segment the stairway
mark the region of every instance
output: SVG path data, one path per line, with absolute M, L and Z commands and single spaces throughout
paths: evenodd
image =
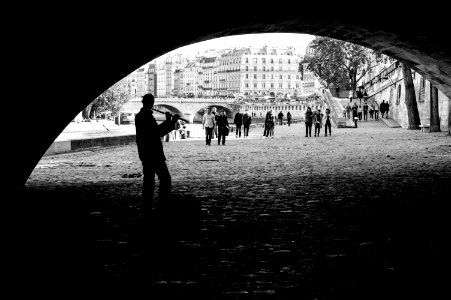
M 332 123 L 334 127 L 341 128 L 347 127 L 347 122 L 345 117 L 344 119 L 342 112 L 343 112 L 343 108 L 341 104 L 337 99 L 333 97 L 328 89 L 327 89 L 325 90 L 324 91 L 325 99 L 331 112 L 331 115 Z

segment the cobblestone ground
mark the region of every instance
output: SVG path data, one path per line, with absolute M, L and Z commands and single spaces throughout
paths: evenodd
M 174 197 L 169 206 L 153 216 L 151 224 L 142 222 L 140 193 L 142 184 L 141 169 L 135 144 L 45 157 L 40 162 L 28 180 L 25 193 L 31 198 L 47 199 L 49 214 L 60 223 L 47 224 L 46 229 L 66 243 L 74 257 L 69 258 L 59 252 L 67 249 L 53 241 L 63 261 L 72 261 L 59 267 L 74 268 L 74 273 L 86 282 L 114 283 L 114 287 L 133 284 L 135 289 L 145 289 L 149 295 L 163 294 L 167 300 L 170 296 L 218 299 L 406 299 L 425 293 L 425 299 L 445 289 L 444 261 L 448 256 L 443 247 L 449 238 L 449 219 L 445 209 L 451 194 L 451 139 L 444 133 L 432 133 L 388 128 L 380 122 L 359 122 L 359 128 L 332 129 L 332 136 L 305 138 L 304 124 L 276 127 L 274 139 L 263 139 L 261 128 L 251 129 L 249 140 L 230 138 L 223 147 L 213 143 L 210 148 L 201 140 L 179 140 L 164 144 L 168 166 L 172 174 Z M 42 202 L 36 201 L 36 207 L 42 207 Z

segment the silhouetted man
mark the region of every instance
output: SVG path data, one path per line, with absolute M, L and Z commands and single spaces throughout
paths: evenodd
M 166 120 L 159 125 L 154 118 L 152 108 L 154 104 L 154 96 L 151 94 L 147 94 L 142 97 L 143 108 L 136 115 L 135 121 L 136 131 L 136 140 L 139 157 L 142 163 L 143 169 L 143 188 L 142 193 L 144 204 L 144 214 L 150 213 L 155 187 L 155 173 L 158 177 L 159 181 L 158 206 L 162 204 L 169 198 L 171 191 L 171 177 L 167 167 L 161 138 L 170 132 L 175 129 L 175 124 L 181 116 L 177 115 L 172 116 L 169 112 L 165 112 Z
M 243 123 L 243 115 L 240 111 L 240 108 L 238 108 L 238 112 L 236 113 L 234 118 L 234 122 L 236 126 L 236 138 L 241 137 L 241 127 Z

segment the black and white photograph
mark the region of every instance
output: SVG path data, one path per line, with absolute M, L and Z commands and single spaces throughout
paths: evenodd
M 70 4 L 49 7 L 39 4 L 5 12 L 15 20 L 5 22 L 3 42 L 6 80 L 2 124 L 9 135 L 3 139 L 3 204 L 4 282 L 13 298 L 29 299 L 108 298 L 121 296 L 126 299 L 294 299 L 311 300 L 360 299 L 445 299 L 450 297 L 446 245 L 450 235 L 449 203 L 451 198 L 451 61 L 449 10 L 434 4 L 392 5 L 388 3 L 299 4 L 259 2 L 251 10 L 230 2 L 202 4 L 193 2 L 186 8 L 173 4 L 109 3 L 114 9 Z

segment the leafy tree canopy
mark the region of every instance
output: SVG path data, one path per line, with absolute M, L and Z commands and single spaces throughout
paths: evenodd
M 102 113 L 110 110 L 113 115 L 117 115 L 120 111 L 123 105 L 131 99 L 131 95 L 128 83 L 125 78 L 118 82 L 112 86 L 94 100 L 92 104 L 91 110 L 94 110 L 98 113 Z
M 310 43 L 311 51 L 304 58 L 301 62 L 300 69 L 307 68 L 314 73 L 317 78 L 328 88 L 333 87 L 338 87 L 346 89 L 356 89 L 357 82 L 364 76 L 370 67 L 370 57 L 372 50 L 366 48 L 358 45 L 326 37 L 317 37 Z

